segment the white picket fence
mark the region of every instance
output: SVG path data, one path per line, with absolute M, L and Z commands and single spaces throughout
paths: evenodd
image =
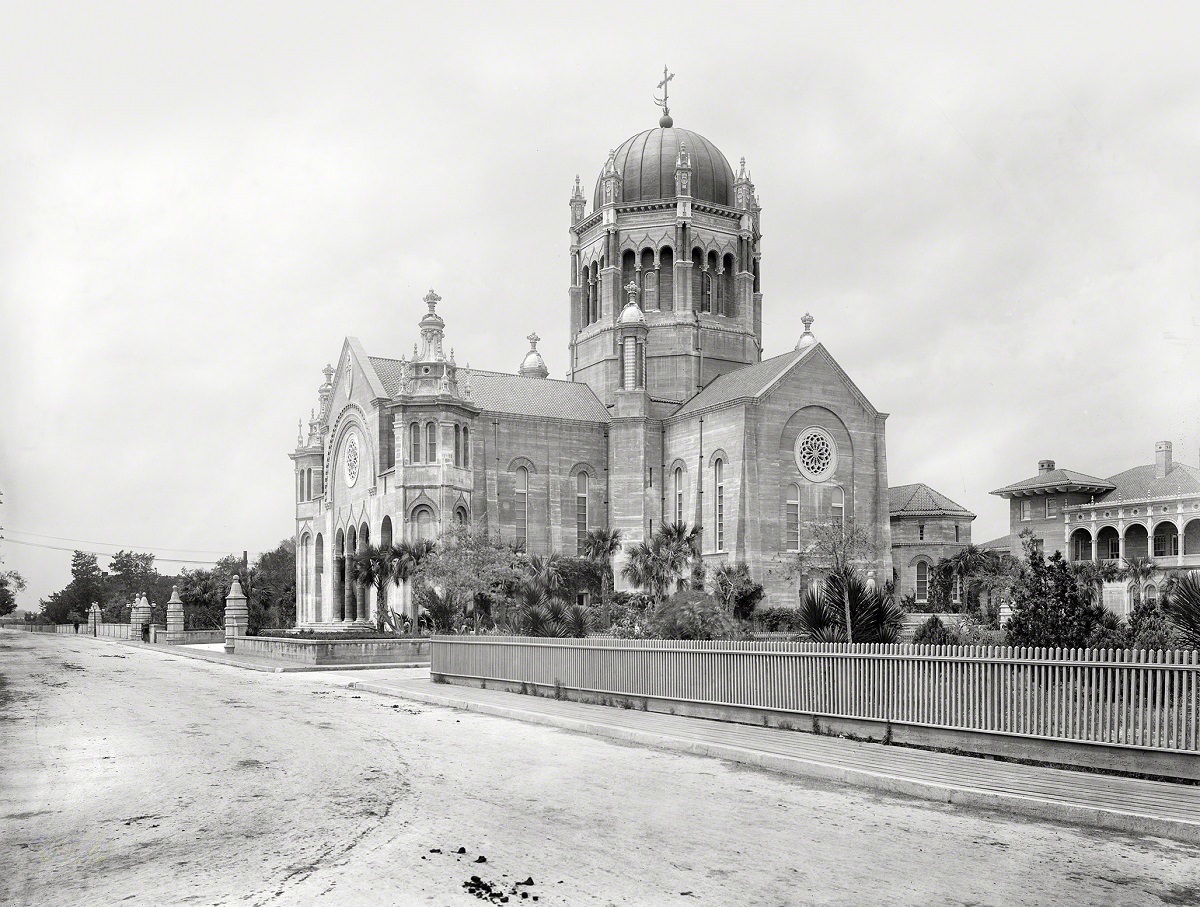
M 1200 651 L 1137 651 L 958 646 L 858 645 L 759 641 L 685 641 L 596 639 L 571 640 L 491 636 L 434 637 L 431 648 L 431 674 L 451 678 L 541 685 L 617 697 L 644 697 L 713 706 L 744 707 L 783 712 L 1070 741 L 1087 741 L 1189 753 L 1200 752 Z

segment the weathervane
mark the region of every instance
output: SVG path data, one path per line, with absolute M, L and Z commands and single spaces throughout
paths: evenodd
M 656 86 L 663 90 L 663 96 L 660 100 L 656 95 L 654 98 L 654 103 L 663 109 L 663 116 L 660 120 L 660 126 L 667 128 L 672 126 L 672 122 L 669 111 L 668 102 L 668 96 L 669 82 L 674 78 L 674 74 L 669 72 L 667 66 L 664 64 L 664 79 Z

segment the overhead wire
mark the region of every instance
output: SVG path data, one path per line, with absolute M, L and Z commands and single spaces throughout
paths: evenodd
M 76 551 L 101 557 L 111 558 L 115 556 L 115 552 L 106 552 L 58 546 L 7 538 L 1 540 L 13 544 L 44 549 L 68 552 Z M 162 557 L 155 554 L 154 558 L 157 563 L 191 564 L 215 566 L 220 560 L 203 560 Z M 236 556 L 231 551 L 224 556 Z

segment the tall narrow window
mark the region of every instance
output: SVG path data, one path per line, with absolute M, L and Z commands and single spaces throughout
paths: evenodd
M 454 466 L 462 466 L 461 426 L 455 423 L 454 430 Z
M 1027 521 L 1032 519 L 1032 501 L 1028 499 L 1021 500 L 1021 521 Z
M 919 540 L 924 540 L 925 536 L 925 524 L 921 522 L 918 526 L 918 532 Z
M 952 600 L 956 603 L 961 603 L 962 593 L 962 584 L 961 575 L 955 574 L 952 580 Z
M 958 543 L 960 542 L 960 526 L 956 523 L 954 526 L 955 538 L 955 542 Z
M 576 506 L 577 540 L 577 554 L 583 556 L 588 536 L 588 500 L 589 478 L 586 473 L 581 472 L 577 477 Z
M 463 426 L 463 459 L 462 466 L 470 468 L 470 434 L 469 427 Z
M 845 496 L 844 491 L 841 487 L 835 486 L 832 489 L 830 518 L 839 525 L 843 525 L 844 515 L 844 508 Z M 922 539 L 923 537 L 923 525 L 922 527 Z
M 421 459 L 421 431 L 418 423 L 414 422 L 409 425 L 410 447 L 410 462 L 415 463 L 419 463 Z
M 524 467 L 519 467 L 516 472 L 515 481 L 515 501 L 514 501 L 516 540 L 524 545 L 528 543 L 528 470 Z
M 684 520 L 684 476 L 682 467 L 677 467 L 674 472 L 674 522 L 678 524 L 682 524 Z
M 915 598 L 917 602 L 928 602 L 928 597 L 929 570 L 928 565 L 925 561 L 919 561 L 916 566 L 916 581 Z
M 800 490 L 797 484 L 789 484 L 785 506 L 786 512 L 785 529 L 785 543 L 787 551 L 799 551 L 800 503 Z
M 714 538 L 717 551 L 724 551 L 724 499 L 723 462 L 720 458 L 714 462 L 714 519 L 715 529 Z
M 425 427 L 426 437 L 426 461 L 432 464 L 437 462 L 437 427 L 435 422 L 428 422 Z

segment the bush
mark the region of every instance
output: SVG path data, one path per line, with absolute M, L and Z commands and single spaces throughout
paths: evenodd
M 913 643 L 920 645 L 956 645 L 960 644 L 956 633 L 951 629 L 946 627 L 936 615 L 931 615 L 916 631 L 913 638 Z
M 743 561 L 735 564 L 723 564 L 711 573 L 711 581 L 713 592 L 731 614 L 738 620 L 749 620 L 764 594 L 763 586 L 751 579 L 748 566 Z
M 733 639 L 741 635 L 738 625 L 717 599 L 700 591 L 688 589 L 677 593 L 655 611 L 650 621 L 650 632 L 657 638 L 665 639 L 696 640 Z
M 753 621 L 756 628 L 764 632 L 795 632 L 800 628 L 797 619 L 797 611 L 793 608 L 773 607 L 757 610 L 753 614 Z

